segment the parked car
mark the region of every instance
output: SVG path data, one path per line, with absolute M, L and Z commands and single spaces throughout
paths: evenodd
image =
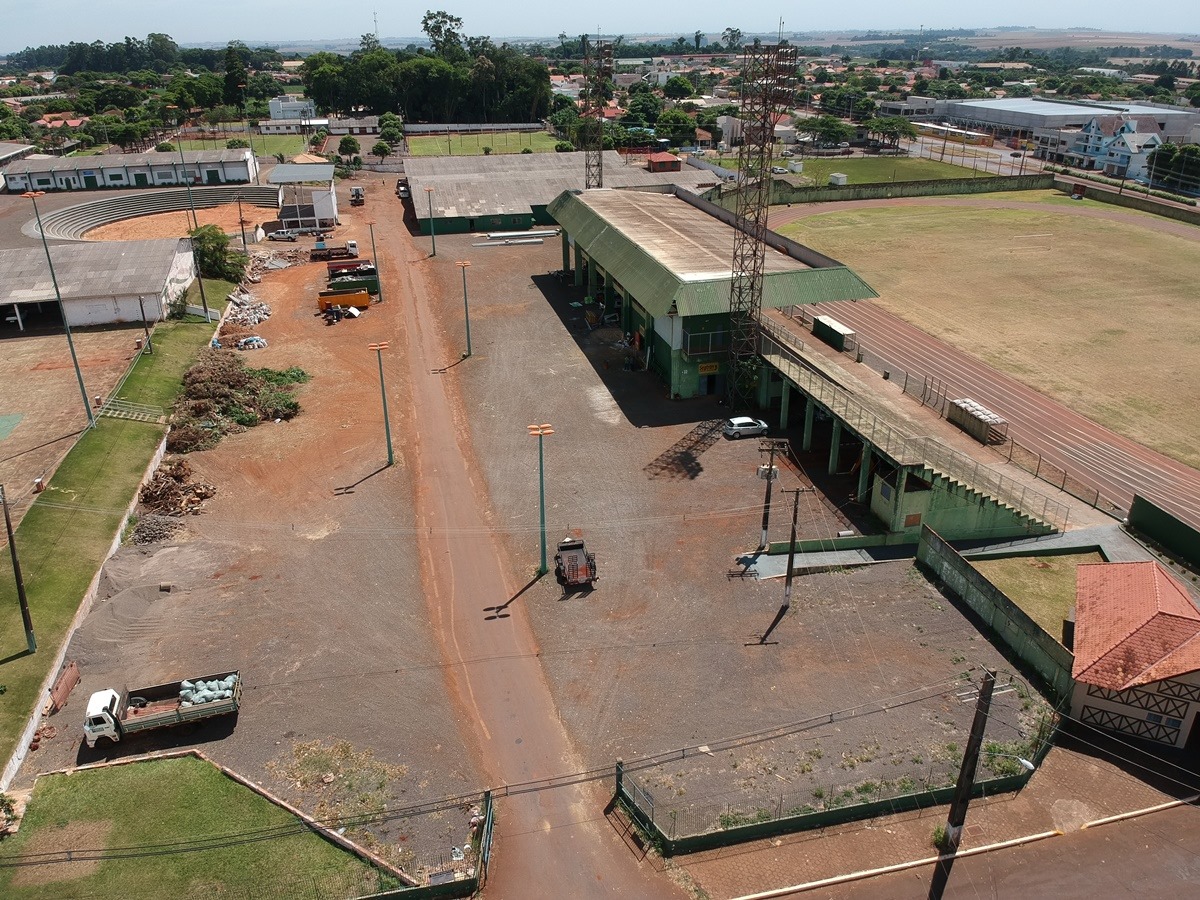
M 764 421 L 744 416 L 727 419 L 723 427 L 723 434 L 732 439 L 738 439 L 744 436 L 766 435 L 768 427 Z
M 838 149 L 845 149 L 850 148 L 851 145 L 847 142 L 842 142 L 837 144 Z
M 790 158 L 795 155 L 793 151 L 789 150 L 783 150 L 780 155 L 785 158 Z
M 285 241 L 296 242 L 298 235 L 297 231 L 289 229 L 284 229 L 271 232 L 267 235 L 267 239 L 273 241 Z
M 411 195 L 410 188 L 406 185 L 402 185 L 396 190 L 397 196 L 401 199 L 408 199 Z
M 772 166 L 770 170 L 772 174 L 788 174 L 788 170 L 784 167 L 776 166 Z

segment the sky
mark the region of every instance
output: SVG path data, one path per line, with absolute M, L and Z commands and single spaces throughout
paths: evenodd
M 809 10 L 795 4 L 754 4 L 752 10 L 716 0 L 695 0 L 688 4 L 656 4 L 648 8 L 639 0 L 609 0 L 589 10 L 584 4 L 535 0 L 519 3 L 472 0 L 447 0 L 438 4 L 376 3 L 379 36 L 385 39 L 420 35 L 420 19 L 426 8 L 444 8 L 463 19 L 466 34 L 505 37 L 556 37 L 558 33 L 648 34 L 691 35 L 698 29 L 714 37 L 727 27 L 738 27 L 745 33 L 775 31 L 782 15 L 785 32 L 853 29 L 984 28 L 1007 25 L 1172 34 L 1200 32 L 1200 13 L 1180 14 L 1189 4 L 1155 4 L 1148 7 L 1122 0 L 1095 0 L 1074 10 L 1040 0 L 1015 0 L 984 6 L 948 0 L 932 0 L 919 4 L 899 4 L 882 0 L 850 0 Z M 0 0 L 0 53 L 44 44 L 122 40 L 127 34 L 140 38 L 151 32 L 167 33 L 181 44 L 241 40 L 252 45 L 265 42 L 352 39 L 375 30 L 371 3 L 340 4 L 329 0 L 262 0 L 205 0 L 199 3 L 166 3 L 147 0 L 105 0 L 97 16 L 97 0 L 48 0 L 38 3 Z

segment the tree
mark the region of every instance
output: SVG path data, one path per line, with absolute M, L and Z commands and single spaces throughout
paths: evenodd
M 421 28 L 428 38 L 434 54 L 444 59 L 456 59 L 464 56 L 463 44 L 461 32 L 463 22 L 461 18 L 440 10 L 426 12 L 421 21 Z
M 726 49 L 731 52 L 735 52 L 741 49 L 743 33 L 740 29 L 729 27 L 722 32 L 722 36 Z
M 156 152 L 162 152 L 171 153 L 175 152 L 176 148 L 171 142 L 161 142 L 155 146 Z
M 660 115 L 656 124 L 656 132 L 659 137 L 667 137 L 672 144 L 677 144 L 691 143 L 694 138 L 695 122 L 687 113 L 680 109 L 674 108 L 666 111 Z
M 225 104 L 232 106 L 241 106 L 244 102 L 244 87 L 247 82 L 247 73 L 245 65 L 235 44 L 231 43 L 225 51 L 224 64 L 223 100 Z
M 379 157 L 381 164 L 385 158 L 391 154 L 391 147 L 386 141 L 380 140 L 372 147 L 371 155 Z
M 205 225 L 190 232 L 192 247 L 197 267 L 202 276 L 236 282 L 240 281 L 248 259 L 245 255 L 231 250 L 228 236 L 217 225 Z
M 226 149 L 245 149 L 249 148 L 249 144 L 245 139 L 237 138 L 226 140 Z
M 703 41 L 704 35 L 702 31 L 698 30 L 694 34 L 693 39 L 696 52 L 699 53 Z
M 555 152 L 571 152 L 575 150 L 574 145 L 568 141 L 560 141 L 555 144 Z
M 683 77 L 677 75 L 670 78 L 664 86 L 663 91 L 665 96 L 669 99 L 677 101 L 690 96 L 695 92 L 690 81 Z
M 341 138 L 338 147 L 338 154 L 341 156 L 353 156 L 361 152 L 361 147 L 359 141 L 354 137 L 349 134 Z

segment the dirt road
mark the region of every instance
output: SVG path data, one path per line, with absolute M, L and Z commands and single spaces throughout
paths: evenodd
M 524 583 L 487 529 L 487 500 L 461 411 L 453 369 L 444 369 L 458 357 L 443 342 L 427 298 L 438 289 L 430 267 L 452 265 L 448 258 L 427 259 L 428 243 L 414 241 L 401 224 L 402 205 L 381 192 L 368 199 L 378 220 L 377 230 L 393 236 L 379 248 L 386 295 L 402 305 L 407 319 L 407 345 L 400 351 L 408 365 L 414 411 L 408 454 L 413 480 L 425 595 L 446 662 L 448 688 L 458 702 L 467 729 L 475 728 L 479 766 L 494 784 L 512 784 L 584 769 L 555 708 L 538 655 L 539 650 L 522 605 L 509 605 L 507 618 L 488 617 L 486 608 L 506 605 Z M 594 784 L 516 796 L 502 802 L 487 896 L 504 898 L 625 896 L 666 898 L 678 890 L 627 851 L 603 817 L 604 795 Z

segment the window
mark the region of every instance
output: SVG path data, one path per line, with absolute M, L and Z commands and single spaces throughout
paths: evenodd
M 1162 715 L 1155 713 L 1148 713 L 1146 719 L 1147 721 L 1156 724 L 1161 724 L 1163 719 Z

